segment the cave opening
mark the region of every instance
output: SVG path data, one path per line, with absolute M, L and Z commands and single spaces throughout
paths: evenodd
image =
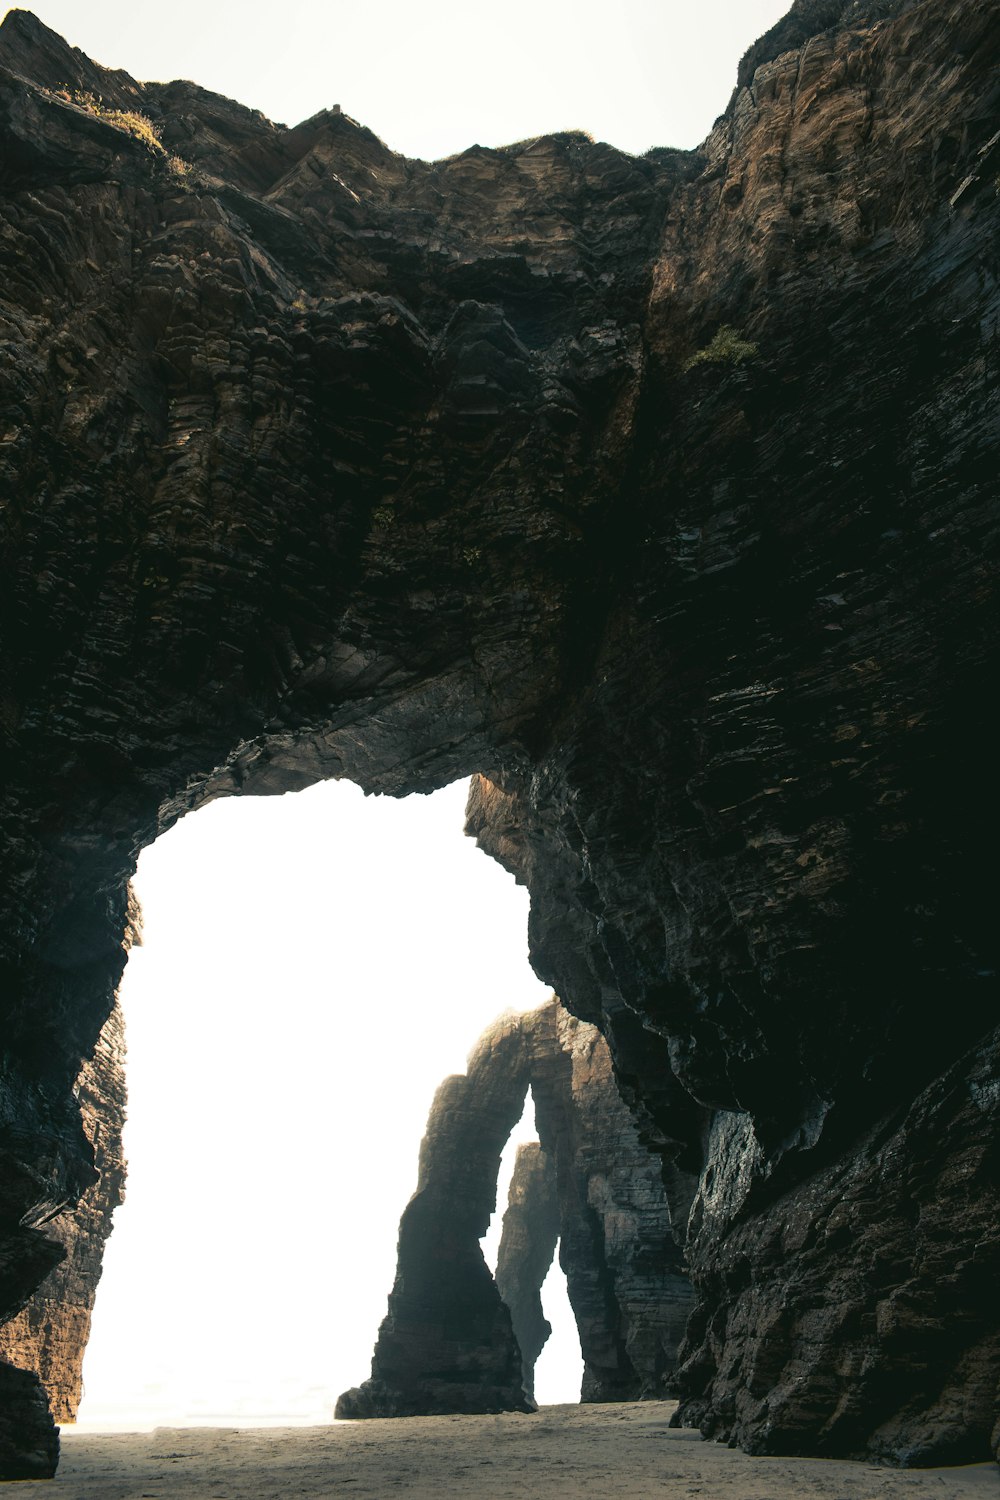
M 129 1050 L 128 1187 L 107 1250 L 84 1370 L 83 1426 L 329 1421 L 336 1393 L 367 1369 L 392 1278 L 399 1215 L 416 1182 L 418 1148 L 433 1092 L 446 1073 L 461 1071 L 477 1035 L 502 1009 L 530 1010 L 548 997 L 526 962 L 527 896 L 502 869 L 461 836 L 466 786 L 459 782 L 429 797 L 367 798 L 348 782 L 327 782 L 285 797 L 224 799 L 182 820 L 143 855 L 136 884 L 144 909 L 144 945 L 133 953 L 122 989 Z

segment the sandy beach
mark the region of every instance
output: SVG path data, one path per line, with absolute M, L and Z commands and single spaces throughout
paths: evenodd
M 992 1463 L 955 1469 L 897 1471 L 864 1464 L 788 1458 L 754 1458 L 702 1440 L 696 1432 L 669 1430 L 670 1402 L 619 1405 L 546 1407 L 536 1416 L 449 1417 L 342 1423 L 310 1428 L 160 1429 L 150 1433 L 92 1434 L 65 1428 L 60 1472 L 53 1483 L 27 1483 L 16 1490 L 80 1500 L 273 1500 L 295 1497 L 382 1500 L 395 1493 L 423 1500 L 444 1496 L 484 1500 L 613 1500 L 647 1500 L 651 1497 L 699 1497 L 703 1500 L 931 1500 L 1000 1500 L 1000 1470 Z

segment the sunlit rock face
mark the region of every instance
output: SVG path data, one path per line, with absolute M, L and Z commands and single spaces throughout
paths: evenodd
M 59 1256 L 41 1225 L 87 1191 L 94 1168 L 72 1087 L 109 1014 L 125 955 L 126 887 L 139 849 L 185 810 L 223 793 L 281 791 L 332 775 L 398 795 L 477 772 L 469 826 L 530 887 L 532 962 L 576 1016 L 598 1025 L 678 1211 L 701 1176 L 689 1259 L 700 1297 L 685 1375 L 688 1419 L 750 1448 L 884 1455 L 905 1462 L 989 1453 L 996 1318 L 980 1278 L 997 1270 L 996 1192 L 967 1101 L 995 1108 L 996 928 L 989 878 L 996 835 L 990 684 L 996 679 L 997 274 L 999 29 L 992 0 L 810 0 L 750 51 L 728 109 L 701 150 L 630 157 L 573 133 L 429 164 L 406 161 L 338 112 L 288 130 L 187 83 L 143 86 L 98 68 L 21 11 L 0 28 L 0 446 L 3 1058 L 0 1067 L 0 1307 L 18 1310 Z M 841 1234 L 813 1246 L 816 1283 L 802 1269 L 817 1206 L 840 1172 L 859 1201 L 901 1205 L 893 1228 L 858 1214 L 848 1257 Z M 73 101 L 88 93 L 158 124 L 165 153 Z M 815 1297 L 853 1263 L 851 1326 Z M 930 1187 L 947 1172 L 976 1189 L 941 1220 Z M 947 1359 L 935 1330 L 940 1287 L 948 1263 Z M 774 1253 L 779 1220 L 799 1250 Z M 863 1142 L 899 1140 L 888 1158 Z
M 484 1033 L 470 1056 L 467 1073 L 447 1078 L 436 1094 L 421 1149 L 418 1187 L 401 1218 L 396 1277 L 373 1356 L 371 1379 L 341 1396 L 335 1414 L 343 1418 L 532 1409 L 534 1363 L 550 1331 L 537 1297 L 558 1241 L 584 1362 L 581 1400 L 611 1401 L 663 1395 L 673 1389 L 678 1350 L 693 1302 L 656 1157 L 643 1147 L 614 1081 L 607 1044 L 596 1028 L 571 1017 L 555 999 L 536 1011 L 504 1016 Z M 479 1246 L 495 1206 L 501 1153 L 531 1090 L 540 1142 L 519 1152 L 505 1217 L 495 1283 Z

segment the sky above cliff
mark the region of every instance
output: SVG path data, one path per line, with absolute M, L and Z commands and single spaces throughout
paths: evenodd
M 788 0 L 616 0 L 509 0 L 500 8 L 453 0 L 389 0 L 377 7 L 316 0 L 286 0 L 279 6 L 255 0 L 173 0 L 169 6 L 136 5 L 133 0 L 27 0 L 37 17 L 97 60 L 148 81 L 184 77 L 259 109 L 275 120 L 291 125 L 336 103 L 401 152 L 430 159 L 458 152 L 476 143 L 492 147 L 554 130 L 581 129 L 634 153 L 656 145 L 692 147 L 703 139 L 729 99 L 741 53 L 788 9 Z

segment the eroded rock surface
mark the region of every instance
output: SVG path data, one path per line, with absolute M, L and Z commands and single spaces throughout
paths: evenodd
M 560 1261 L 579 1332 L 584 1364 L 581 1400 L 598 1402 L 675 1394 L 678 1351 L 692 1307 L 692 1292 L 683 1254 L 685 1216 L 673 1217 L 658 1158 L 642 1142 L 616 1085 L 607 1043 L 595 1027 L 581 1022 L 555 1001 L 525 1018 L 531 1041 L 531 1084 L 540 1141 L 555 1161 L 560 1212 Z
M 862 1145 L 962 1071 L 968 1093 L 997 1015 L 997 932 L 990 880 L 997 834 L 990 683 L 996 680 L 1000 37 L 995 0 L 803 0 L 747 55 L 729 108 L 700 150 L 632 157 L 573 133 L 429 163 L 407 162 L 346 116 L 326 112 L 290 130 L 186 83 L 143 86 L 86 60 L 21 10 L 0 28 L 0 638 L 3 1057 L 0 1061 L 0 1307 L 20 1309 L 59 1254 L 39 1226 L 84 1194 L 94 1173 L 72 1086 L 111 1009 L 124 958 L 128 881 L 140 849 L 186 810 L 224 793 L 282 791 L 331 775 L 397 795 L 477 772 L 469 828 L 530 887 L 532 962 L 576 1016 L 600 1026 L 645 1139 L 659 1150 L 675 1214 L 702 1178 L 690 1263 L 702 1299 L 686 1384 L 688 1418 L 742 1443 L 917 1460 L 990 1451 L 982 1361 L 998 1326 L 992 1300 L 973 1295 L 984 1222 L 972 1197 L 942 1223 L 909 1184 L 947 1166 L 905 1130 L 896 1157 L 875 1161 Z M 772 1250 L 776 1214 L 804 1238 L 829 1172 L 858 1194 L 909 1204 L 889 1239 L 861 1218 L 851 1254 L 873 1257 L 885 1303 L 938 1304 L 938 1258 L 913 1253 L 933 1227 L 960 1308 L 942 1390 L 899 1394 L 896 1335 L 855 1338 Z M 84 92 L 148 115 L 187 170 L 73 101 Z M 961 1110 L 949 1117 L 947 1171 L 979 1182 L 980 1140 Z M 932 1314 L 908 1319 L 907 1361 L 934 1365 L 941 1338 Z M 849 1258 L 836 1237 L 813 1253 L 831 1283 Z M 780 1358 L 768 1322 L 780 1300 L 796 1357 Z M 846 1387 L 830 1387 L 830 1350 L 843 1354 Z M 757 353 L 689 362 L 738 341 Z M 734 1390 L 766 1382 L 770 1393 L 734 1406 Z
M 659 1160 L 644 1148 L 614 1082 L 607 1045 L 595 1027 L 577 1021 L 554 999 L 536 1011 L 504 1016 L 484 1033 L 470 1056 L 467 1074 L 448 1078 L 436 1094 L 422 1147 L 419 1184 L 401 1219 L 396 1279 L 376 1344 L 370 1380 L 341 1396 L 335 1412 L 339 1417 L 398 1416 L 454 1411 L 531 1410 L 534 1362 L 550 1331 L 537 1297 L 557 1239 L 584 1362 L 581 1400 L 625 1400 L 672 1391 L 678 1348 L 693 1301 L 659 1171 Z M 504 1222 L 497 1283 L 487 1269 L 479 1243 L 494 1211 L 501 1151 L 519 1118 L 530 1087 L 541 1144 L 520 1158 Z
M 911 1106 L 900 1106 L 863 1137 L 850 1157 L 820 1171 L 752 1217 L 733 1225 L 732 1185 L 721 1174 L 704 1185 L 692 1213 L 690 1252 L 707 1280 L 689 1332 L 681 1386 L 690 1396 L 684 1416 L 709 1434 L 734 1437 L 752 1452 L 866 1452 L 910 1464 L 980 1462 L 996 1420 L 1000 1370 L 1000 1333 L 991 1309 L 1000 1261 L 1000 1034 L 996 1031 L 925 1090 Z M 730 1134 L 709 1155 L 725 1161 L 738 1149 L 750 1165 L 760 1153 L 745 1117 L 730 1117 L 715 1127 Z M 964 1246 L 955 1253 L 956 1226 L 961 1224 Z
M 59 1432 L 49 1411 L 46 1393 L 36 1374 L 0 1361 L 0 1480 L 50 1479 L 55 1475 L 59 1456 Z
M 121 1011 L 116 1005 L 102 1030 L 94 1056 L 82 1068 L 77 1085 L 85 1134 L 93 1149 L 97 1178 L 74 1209 L 67 1209 L 46 1225 L 46 1233 L 64 1250 L 65 1258 L 46 1278 L 23 1310 L 0 1328 L 0 1355 L 12 1364 L 37 1375 L 43 1385 L 53 1419 L 60 1424 L 75 1422 L 82 1393 L 82 1367 L 106 1242 L 112 1226 L 112 1215 L 124 1196 L 125 1163 L 122 1151 L 122 1130 L 125 1116 L 124 1029 Z
M 543 1312 L 540 1293 L 553 1260 L 559 1236 L 559 1208 L 555 1164 L 538 1142 L 519 1144 L 504 1213 L 495 1279 L 499 1295 L 510 1312 L 513 1332 L 521 1357 L 522 1387 L 530 1402 L 534 1400 L 534 1366 L 553 1329 Z

